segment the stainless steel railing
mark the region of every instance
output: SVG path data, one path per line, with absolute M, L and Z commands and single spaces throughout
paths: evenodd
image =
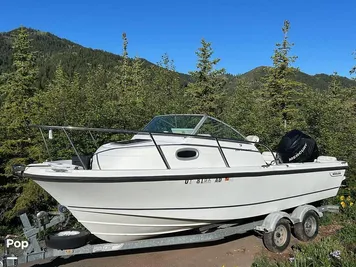
M 167 169 L 170 169 L 170 167 L 166 157 L 163 152 L 160 145 L 155 141 L 154 135 L 168 136 L 172 136 L 193 137 L 198 139 L 202 139 L 215 140 L 217 144 L 216 148 L 217 148 L 227 168 L 231 168 L 221 146 L 219 141 L 226 141 L 236 143 L 240 143 L 255 144 L 260 145 L 264 147 L 269 150 L 272 154 L 276 163 L 277 163 L 277 159 L 271 149 L 267 146 L 259 142 L 255 142 L 244 140 L 229 139 L 225 138 L 220 138 L 212 136 L 207 136 L 186 134 L 174 133 L 167 133 L 146 131 L 142 131 L 126 130 L 119 129 L 97 128 L 84 127 L 62 126 L 35 125 L 29 125 L 29 127 L 37 128 L 40 130 L 48 155 L 51 160 L 51 156 L 46 139 L 43 133 L 43 130 L 62 130 L 66 136 L 84 169 L 86 169 L 85 165 L 82 160 L 75 146 L 68 133 L 68 130 L 83 131 L 87 131 L 90 135 L 95 145 L 98 146 L 97 142 L 92 133 L 93 132 L 111 133 L 124 134 L 135 134 L 148 135 L 153 142 L 159 154 Z

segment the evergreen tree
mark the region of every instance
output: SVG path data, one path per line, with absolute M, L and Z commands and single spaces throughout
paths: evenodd
M 122 82 L 121 86 L 123 91 L 127 90 L 128 85 L 130 77 L 130 70 L 128 54 L 127 45 L 128 47 L 128 41 L 126 33 L 123 33 L 122 35 L 123 43 L 122 64 L 119 68 L 122 78 Z
M 309 101 L 306 101 L 304 105 L 305 109 L 303 113 L 308 125 L 307 131 L 316 139 L 319 149 L 321 155 L 328 155 L 337 157 L 340 160 L 346 160 L 350 166 L 347 183 L 351 185 L 356 183 L 356 180 L 353 178 L 356 172 L 355 166 L 356 156 L 354 152 L 356 149 L 356 143 L 351 141 L 351 136 L 356 136 L 356 119 L 353 106 L 355 102 L 355 97 L 350 89 L 342 86 L 340 81 L 341 77 L 334 73 L 330 82 L 328 90 L 324 91 L 313 91 Z
M 150 95 L 146 106 L 149 106 L 150 112 L 151 117 L 156 114 L 180 113 L 184 112 L 184 91 L 180 83 L 179 76 L 175 69 L 174 61 L 170 59 L 166 52 L 161 58 L 160 62 L 157 62 L 157 66 L 151 66 L 152 82 L 152 87 L 150 91 Z
M 190 112 L 195 113 L 205 113 L 216 116 L 221 116 L 223 105 L 222 101 L 223 97 L 223 90 L 227 82 L 225 69 L 215 69 L 215 66 L 219 63 L 220 59 L 211 59 L 213 54 L 213 50 L 210 43 L 202 39 L 201 42 L 202 47 L 200 47 L 196 53 L 198 57 L 197 70 L 188 73 L 192 76 L 194 82 L 190 83 L 186 89 L 186 95 L 189 106 Z
M 86 81 L 83 87 L 84 88 L 85 96 L 86 111 L 84 115 L 84 125 L 91 127 L 109 127 L 111 122 L 110 114 L 105 114 L 106 110 L 105 106 L 109 100 L 110 95 L 108 95 L 107 86 L 109 79 L 109 71 L 104 69 L 103 65 L 99 65 L 99 66 L 95 68 L 91 66 L 86 76 Z
M 108 100 L 106 105 L 104 109 L 108 117 L 107 123 L 115 128 L 126 128 L 128 122 L 124 113 L 124 102 L 125 104 L 124 96 L 128 90 L 130 66 L 129 61 L 127 48 L 128 44 L 126 33 L 123 33 L 122 36 L 123 43 L 123 47 L 122 60 L 119 60 L 110 75 L 111 77 L 107 84 Z M 112 121 L 115 117 L 116 122 Z
M 300 113 L 300 107 L 303 101 L 302 100 L 308 92 L 305 84 L 292 80 L 297 70 L 290 65 L 298 58 L 295 56 L 290 56 L 289 53 L 294 44 L 288 41 L 288 34 L 290 27 L 290 23 L 286 20 L 282 29 L 283 35 L 283 39 L 282 43 L 277 43 L 276 48 L 272 57 L 273 63 L 273 67 L 268 69 L 268 73 L 264 83 L 264 88 L 262 91 L 262 102 L 261 104 L 266 106 L 266 110 L 269 112 L 268 117 L 270 120 L 271 129 L 274 133 L 273 135 L 279 138 L 283 132 L 296 128 L 301 128 L 306 127 Z
M 354 161 L 356 158 L 355 156 L 356 142 L 350 142 L 350 136 L 356 136 L 356 120 L 354 110 L 355 97 L 353 96 L 353 92 L 348 88 L 344 88 L 338 80 L 340 77 L 334 72 L 333 78 L 329 86 L 329 90 L 323 94 L 324 102 L 324 106 L 320 108 L 321 117 L 320 124 L 323 146 L 325 153 L 331 154 L 342 159 L 355 159 L 350 162 L 352 167 Z
M 244 135 L 258 135 L 260 138 L 265 140 L 266 135 L 269 135 L 264 130 L 266 126 L 265 122 L 262 118 L 264 117 L 265 111 L 261 106 L 257 100 L 255 93 L 251 88 L 253 85 L 244 78 L 238 78 L 236 82 L 234 90 L 229 94 L 229 98 L 226 100 L 226 104 L 222 118 L 228 123 L 233 126 Z
M 34 101 L 37 105 L 36 114 L 36 119 L 38 123 L 50 125 L 70 125 L 71 123 L 69 106 L 68 102 L 72 100 L 69 95 L 70 89 L 70 82 L 69 78 L 63 70 L 62 64 L 58 64 L 56 68 L 54 78 L 48 86 L 47 90 L 37 95 Z
M 350 75 L 352 75 L 356 73 L 356 66 L 353 66 L 351 70 L 350 71 Z M 356 59 L 356 52 L 355 50 L 352 54 L 354 55 L 354 59 Z M 355 79 L 356 79 L 356 78 L 352 78 Z
M 37 77 L 38 71 L 35 65 L 35 57 L 33 52 L 31 52 L 31 41 L 25 28 L 20 28 L 15 37 L 13 43 L 13 55 L 12 72 L 2 75 L 1 79 L 3 82 L 0 88 L 1 101 L 0 112 L 0 174 L 4 179 L 4 175 L 12 179 L 7 180 L 8 184 L 0 189 L 7 198 L 9 205 L 5 206 L 8 209 L 15 205 L 13 209 L 5 213 L 1 212 L 0 220 L 2 220 L 4 214 L 6 219 L 11 219 L 15 216 L 15 212 L 21 208 L 30 207 L 34 208 L 42 204 L 42 199 L 47 199 L 44 191 L 32 181 L 22 180 L 18 181 L 11 176 L 11 165 L 18 163 L 27 164 L 34 160 L 40 153 L 36 146 L 36 140 L 32 131 L 27 126 L 31 121 L 34 108 L 31 104 L 31 99 L 36 92 L 36 88 L 35 84 Z M 21 191 L 21 196 L 15 201 L 18 196 Z M 0 201 L 0 210 L 3 205 Z
M 145 88 L 146 84 L 146 78 L 148 74 L 145 68 L 144 67 L 142 59 L 136 56 L 133 61 L 132 72 L 132 83 L 131 85 L 132 87 L 130 91 L 133 92 L 132 98 L 132 102 L 139 113 L 139 114 L 143 114 L 145 113 L 144 109 L 145 109 L 144 103 L 147 97 Z
M 24 28 L 21 27 L 14 39 L 13 46 L 13 56 L 12 72 L 1 75 L 0 96 L 0 123 L 1 127 L 0 134 L 0 158 L 2 159 L 0 163 L 0 173 L 5 173 L 10 174 L 12 164 L 19 162 L 26 163 L 30 157 L 28 150 L 31 144 L 31 131 L 25 126 L 30 122 L 31 116 L 31 108 L 29 100 L 34 94 L 36 90 L 35 83 L 38 72 L 35 66 L 35 57 L 33 52 L 31 52 L 31 43 L 28 34 Z
M 122 36 L 123 42 L 123 52 L 122 56 L 123 60 L 116 66 L 111 79 L 108 84 L 108 91 L 110 92 L 111 98 L 108 103 L 107 107 L 111 115 L 115 118 L 115 122 L 113 125 L 118 128 L 136 128 L 140 127 L 137 122 L 146 114 L 145 109 L 145 105 L 146 93 L 145 89 L 146 85 L 146 78 L 148 75 L 142 60 L 136 57 L 133 60 L 128 57 L 128 41 L 125 32 Z

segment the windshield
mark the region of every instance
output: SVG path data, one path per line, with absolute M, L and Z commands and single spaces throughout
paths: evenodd
M 154 117 L 152 121 L 144 128 L 145 131 L 156 132 L 176 133 L 183 134 L 193 134 L 194 130 L 199 122 L 203 119 L 204 115 L 167 115 L 163 116 L 158 116 Z
M 222 122 L 211 117 L 208 117 L 201 126 L 197 132 L 198 135 L 212 136 L 218 138 L 239 140 L 242 141 L 246 139 L 239 133 L 234 129 L 228 125 Z
M 224 139 L 230 139 L 242 141 L 246 139 L 242 135 L 230 126 L 214 118 L 208 116 L 200 115 L 165 115 L 154 117 L 152 121 L 142 130 L 150 132 L 173 133 L 195 135 L 209 136 Z

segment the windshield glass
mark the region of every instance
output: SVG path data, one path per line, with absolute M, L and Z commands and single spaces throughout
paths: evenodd
M 241 141 L 246 139 L 239 133 L 235 130 L 229 126 L 211 117 L 208 117 L 201 126 L 197 132 L 198 135 L 212 136 L 217 138 L 228 139 L 240 140 Z
M 195 135 L 209 136 L 224 139 L 240 140 L 239 141 L 245 140 L 244 136 L 228 125 L 214 118 L 208 116 L 200 115 L 164 115 L 154 117 L 152 121 L 147 125 L 145 126 L 144 131 L 152 132 L 169 133 L 173 133 Z
M 145 131 L 156 132 L 176 133 L 183 134 L 193 134 L 194 129 L 204 116 L 202 115 L 167 115 L 165 116 L 158 116 L 154 117 L 152 121 L 144 128 Z

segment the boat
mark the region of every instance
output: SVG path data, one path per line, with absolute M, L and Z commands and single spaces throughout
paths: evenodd
M 71 160 L 52 160 L 41 163 L 30 164 L 25 167 L 23 175 L 33 180 L 69 211 L 92 234 L 107 242 L 117 243 L 149 238 L 167 234 L 177 233 L 217 223 L 247 219 L 293 208 L 305 204 L 315 202 L 336 196 L 343 181 L 348 164 L 334 157 L 314 155 L 313 158 L 299 162 L 295 159 L 304 155 L 306 145 L 289 160 L 282 161 L 279 153 L 271 150 L 260 142 L 258 137 L 251 135 L 246 137 L 231 126 L 211 116 L 191 114 L 170 114 L 155 116 L 141 131 L 63 126 L 52 126 L 36 125 L 44 138 L 43 130 L 49 131 L 49 137 L 53 138 L 52 130 L 64 131 L 76 154 Z M 94 142 L 93 132 L 106 132 L 134 135 L 130 140 L 105 143 L 97 147 L 96 151 L 88 157 L 79 154 L 68 133 L 76 130 L 89 132 Z M 259 151 L 258 145 L 268 151 Z

